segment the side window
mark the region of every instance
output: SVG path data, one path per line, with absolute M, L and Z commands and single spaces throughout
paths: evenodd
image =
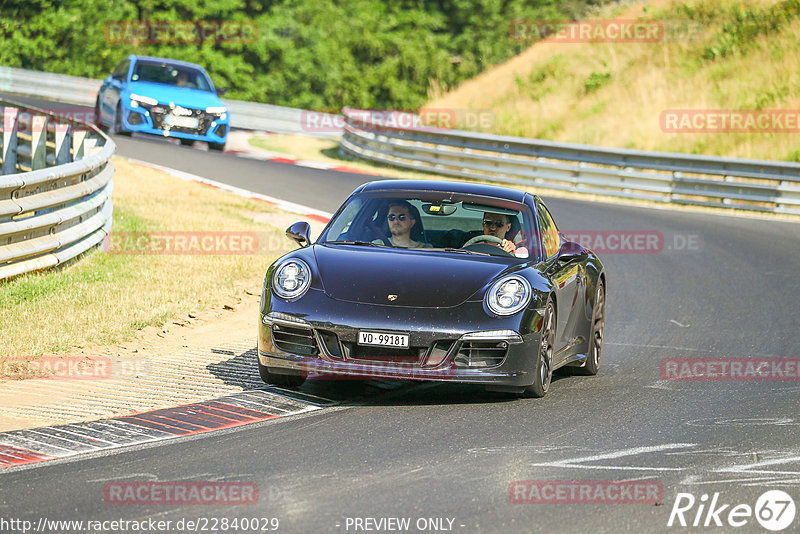
M 130 64 L 130 60 L 124 60 L 115 68 L 112 74 L 113 77 L 119 79 L 123 81 L 126 79 Z
M 537 204 L 537 217 L 539 221 L 542 243 L 545 252 L 545 256 L 548 258 L 558 253 L 560 246 L 560 237 L 556 226 L 552 218 L 546 208 L 542 204 Z

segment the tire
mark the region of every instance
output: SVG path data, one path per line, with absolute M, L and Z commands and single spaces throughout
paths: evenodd
M 264 383 L 279 386 L 294 388 L 301 386 L 305 382 L 306 378 L 303 374 L 278 374 L 269 371 L 269 368 L 263 365 L 258 360 L 259 375 Z
M 217 143 L 209 142 L 208 145 L 210 150 L 220 151 L 220 152 L 224 151 L 225 147 L 225 143 Z
M 122 124 L 121 118 L 122 114 L 121 105 L 118 105 L 115 112 L 114 121 L 110 134 L 114 135 L 131 136 L 131 132 L 128 132 L 123 129 Z
M 604 337 L 605 309 L 605 294 L 604 285 L 602 279 L 598 278 L 597 286 L 593 305 L 592 316 L 589 333 L 589 345 L 586 363 L 581 367 L 575 369 L 576 374 L 592 376 L 597 375 L 601 359 Z
M 549 300 L 546 306 L 541 331 L 541 338 L 536 365 L 536 370 L 534 374 L 534 383 L 525 389 L 523 396 L 527 397 L 542 398 L 548 391 L 552 381 L 553 371 L 552 367 L 553 363 L 554 346 L 556 337 L 556 314 L 554 304 Z
M 180 138 L 179 140 L 181 145 L 184 146 L 193 146 L 194 142 L 194 140 Z
M 96 100 L 94 111 L 95 117 L 94 123 L 101 131 L 106 131 L 106 130 L 102 122 L 101 115 L 101 108 L 100 97 L 99 94 Z

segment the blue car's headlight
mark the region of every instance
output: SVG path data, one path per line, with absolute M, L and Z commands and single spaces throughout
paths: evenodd
M 278 296 L 288 300 L 296 299 L 303 295 L 309 288 L 311 281 L 311 271 L 307 263 L 299 259 L 290 259 L 281 263 L 275 270 L 273 276 L 272 285 L 273 289 Z
M 225 120 L 227 117 L 227 108 L 224 106 L 217 106 L 213 107 L 207 107 L 206 110 L 207 113 L 217 116 L 221 120 Z
M 131 92 L 130 97 L 131 102 L 130 103 L 131 107 L 138 107 L 139 104 L 145 104 L 143 105 L 153 106 L 158 104 L 157 100 L 153 98 L 132 93 Z
M 493 284 L 487 292 L 485 298 L 488 309 L 494 314 L 506 316 L 515 314 L 524 309 L 530 301 L 532 293 L 530 284 L 524 277 L 517 275 L 511 275 L 502 278 Z

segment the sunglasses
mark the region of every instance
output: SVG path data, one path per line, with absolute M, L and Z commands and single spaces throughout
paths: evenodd
M 407 219 L 407 215 L 403 214 L 396 215 L 394 214 L 389 214 L 387 217 L 388 221 L 394 221 L 395 219 L 399 219 L 400 221 L 404 221 Z
M 504 226 L 509 223 L 504 222 L 506 221 L 496 220 L 484 219 L 483 221 L 483 225 L 489 227 L 499 228 Z

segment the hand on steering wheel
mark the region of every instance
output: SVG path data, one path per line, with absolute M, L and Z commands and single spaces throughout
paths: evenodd
M 484 242 L 497 246 L 506 252 L 513 255 L 517 247 L 512 241 L 491 235 L 478 235 L 468 240 L 462 247 L 463 248 L 473 244 Z
M 485 242 L 495 245 L 500 246 L 503 240 L 495 236 L 489 235 L 478 235 L 465 242 L 462 248 L 466 247 L 470 245 L 478 243 Z

